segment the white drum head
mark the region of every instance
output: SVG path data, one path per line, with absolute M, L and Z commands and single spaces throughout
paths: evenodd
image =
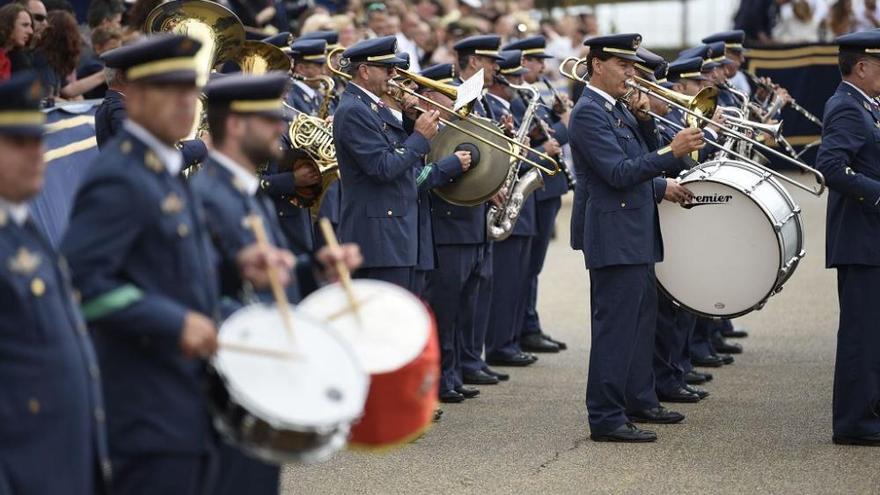
M 664 261 L 656 265 L 656 278 L 672 299 L 688 309 L 707 316 L 730 317 L 750 311 L 769 296 L 774 288 L 781 263 L 779 241 L 769 218 L 760 207 L 739 189 L 712 180 L 703 180 L 684 183 L 694 194 L 696 201 L 687 208 L 665 201 L 659 207 L 660 224 L 664 243 Z
M 341 423 L 349 423 L 362 414 L 369 387 L 369 378 L 354 354 L 345 344 L 322 324 L 292 308 L 293 340 L 289 340 L 279 312 L 274 306 L 258 304 L 246 307 L 236 312 L 224 322 L 219 331 L 220 348 L 212 364 L 225 380 L 229 394 L 252 414 L 277 427 L 286 426 L 294 429 L 319 431 L 335 429 Z
M 380 374 L 398 370 L 419 356 L 426 346 L 430 335 L 432 317 L 422 302 L 409 291 L 388 282 L 368 279 L 357 279 L 352 281 L 353 290 L 359 305 L 358 313 L 353 312 L 342 286 L 338 284 L 329 285 L 313 293 L 300 303 L 299 309 L 326 323 L 344 340 L 349 344 L 369 374 Z

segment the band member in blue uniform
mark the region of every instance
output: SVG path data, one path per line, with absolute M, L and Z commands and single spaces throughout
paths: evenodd
M 105 421 L 98 363 L 70 284 L 67 264 L 50 245 L 29 216 L 28 203 L 42 188 L 45 169 L 42 142 L 44 115 L 40 109 L 41 86 L 34 72 L 23 72 L 0 84 L 0 253 L 0 378 L 4 391 L 0 404 L 3 415 L 0 434 L 0 494 L 63 494 L 88 495 L 104 492 L 111 473 L 106 441 Z
M 745 61 L 745 50 L 744 46 L 745 34 L 743 30 L 733 30 L 713 34 L 701 40 L 703 44 L 709 44 L 719 42 L 723 42 L 725 57 L 731 62 L 724 66 L 725 75 L 728 82 L 739 91 L 747 96 L 751 96 L 752 90 L 747 76 L 740 70 Z
M 880 92 L 880 31 L 869 31 L 841 36 L 835 41 L 839 46 L 839 65 L 843 81 L 825 106 L 822 140 L 815 165 L 823 173 L 829 189 L 826 234 L 826 267 L 837 269 L 838 293 L 840 311 L 834 381 L 833 410 L 833 443 L 880 446 L 880 333 L 876 332 L 880 311 L 875 297 L 880 285 L 880 254 L 877 249 L 877 234 L 880 230 L 880 111 L 876 100 Z
M 689 128 L 678 133 L 669 147 L 659 151 L 653 119 L 644 111 L 650 103 L 642 92 L 632 93 L 626 107 L 619 99 L 631 92 L 625 82 L 635 75 L 634 63 L 642 61 L 635 55 L 642 37 L 635 33 L 591 38 L 585 43 L 590 49 L 587 64 L 591 79 L 572 112 L 570 132 L 584 138 L 571 141 L 577 180 L 571 227 L 573 248 L 584 252 L 585 263 L 590 275 L 592 336 L 586 400 L 592 439 L 599 441 L 647 442 L 656 440 L 656 433 L 637 428 L 632 422 L 674 423 L 683 420 L 683 415 L 669 411 L 659 404 L 654 387 L 652 364 L 657 305 L 654 264 L 662 259 L 662 243 L 655 201 L 654 178 L 680 167 L 680 158 L 704 146 L 702 131 Z
M 101 367 L 107 411 L 108 440 L 114 472 L 112 492 L 122 494 L 199 494 L 209 489 L 211 480 L 210 460 L 215 438 L 202 393 L 205 358 L 216 350 L 216 328 L 219 306 L 215 254 L 206 231 L 201 205 L 180 173 L 183 157 L 173 145 L 192 128 L 198 94 L 195 54 L 201 46 L 198 41 L 179 35 L 167 34 L 152 36 L 105 54 L 107 61 L 124 72 L 129 83 L 127 93 L 128 117 L 121 132 L 104 148 L 85 176 L 74 202 L 69 228 L 61 247 L 70 262 L 74 284 L 82 295 L 82 310 L 92 332 Z M 267 285 L 266 269 L 269 263 L 287 268 L 286 258 L 276 249 L 265 251 L 251 245 L 235 254 L 241 274 L 258 288 Z M 290 280 L 286 269 L 280 270 L 283 284 Z
M 491 305 L 489 309 L 489 326 L 485 341 L 486 355 L 494 359 L 514 359 L 523 353 L 519 340 L 528 296 L 529 264 L 533 238 L 537 233 L 535 214 L 536 206 L 535 194 L 530 194 L 524 200 L 519 218 L 507 239 L 495 241 L 493 247 L 493 271 L 494 275 Z M 509 84 L 522 85 L 523 75 L 529 71 L 522 66 L 523 52 L 519 50 L 505 50 L 499 52 L 498 73 L 486 96 L 493 113 L 503 122 L 509 120 L 518 133 L 529 129 L 520 129 L 522 125 L 536 125 L 534 119 L 529 123 L 522 122 L 523 114 L 514 112 L 511 101 L 522 97 Z M 517 172 L 521 175 L 532 168 L 523 164 Z M 506 191 L 505 197 L 510 197 L 514 191 Z M 500 208 L 505 208 L 506 202 Z
M 564 173 L 559 173 L 554 176 L 544 176 L 545 186 L 535 192 L 537 204 L 536 209 L 537 235 L 533 237 L 530 252 L 529 277 L 529 290 L 525 316 L 520 333 L 521 346 L 525 350 L 533 352 L 556 352 L 567 347 L 565 343 L 556 340 L 544 333 L 537 310 L 538 278 L 544 264 L 549 244 L 554 232 L 556 217 L 561 207 L 561 197 L 568 192 L 569 187 Z M 564 95 L 560 95 L 561 101 L 539 107 L 538 115 L 552 131 L 552 137 L 548 139 L 544 134 L 536 129 L 530 145 L 552 156 L 560 156 L 561 147 L 569 143 L 568 129 L 571 101 Z M 537 90 L 545 89 L 545 60 L 553 57 L 545 52 L 546 40 L 541 36 L 534 36 L 507 43 L 504 50 L 523 50 L 523 65 L 528 71 L 524 76 L 524 81 L 535 86 Z M 521 113 L 525 110 L 526 102 L 521 98 L 515 98 L 512 103 L 515 113 Z
M 204 205 L 207 217 L 211 219 L 207 226 L 216 250 L 222 254 L 220 266 L 221 294 L 224 299 L 224 318 L 232 311 L 253 300 L 270 300 L 271 295 L 263 293 L 249 295 L 235 262 L 235 254 L 256 241 L 248 219 L 255 216 L 261 219 L 271 244 L 281 248 L 286 247 L 286 240 L 278 222 L 270 200 L 259 188 L 258 166 L 280 154 L 280 138 L 285 128 L 282 98 L 288 78 L 284 73 L 261 76 L 231 75 L 211 82 L 205 89 L 208 122 L 213 148 L 199 173 L 192 179 L 193 189 Z M 280 468 L 248 456 L 233 446 L 223 443 L 220 447 L 220 468 L 214 494 L 278 494 Z M 316 286 L 312 264 L 307 256 L 300 256 L 296 264 L 296 282 L 288 287 L 288 299 L 296 304 L 303 293 Z M 317 256 L 327 262 L 330 255 L 340 255 L 344 261 L 352 262 L 359 256 L 355 246 L 348 245 L 331 254 L 331 248 L 324 248 Z M 356 264 L 348 263 L 350 269 L 356 268 Z
M 317 184 L 321 176 L 311 167 L 296 167 L 291 171 L 282 169 L 282 163 L 290 158 L 283 158 L 270 161 L 261 177 L 261 188 L 273 199 L 276 212 L 289 246 L 295 254 L 301 255 L 313 252 L 317 245 L 310 210 L 293 203 L 297 188 Z M 311 78 L 321 74 L 321 68 L 325 61 L 325 42 L 321 40 L 297 41 L 291 44 L 291 56 L 293 60 L 294 84 L 289 88 L 287 96 L 288 103 L 296 110 L 311 115 L 316 115 L 320 105 L 320 96 L 315 89 L 319 84 L 317 80 L 304 81 L 305 78 Z M 285 146 L 289 147 L 289 140 L 285 135 L 284 140 Z
M 691 336 L 696 317 L 676 305 L 663 291 L 658 291 L 658 308 L 653 365 L 655 377 L 655 387 L 659 399 L 664 402 L 696 402 L 708 396 L 708 392 L 687 383 L 685 376 L 688 372 L 692 372 L 687 351 L 688 342 Z M 641 72 L 640 76 L 659 84 L 657 77 L 665 81 L 668 75 L 668 66 L 662 57 L 640 46 L 636 55 L 645 62 L 636 62 L 635 67 Z M 682 190 L 677 187 L 668 187 L 682 169 L 697 164 L 686 156 L 681 162 L 682 168 L 666 171 L 665 178 L 655 178 L 655 199 L 658 203 L 664 199 L 681 203 L 683 198 L 674 195 Z M 662 147 L 670 144 L 679 129 L 658 120 L 656 124 L 658 132 L 658 144 Z M 656 98 L 650 98 L 651 111 L 664 118 L 676 118 L 671 113 L 668 104 Z M 673 66 L 672 77 L 678 80 L 683 65 Z M 702 60 L 696 57 L 693 61 L 697 69 L 696 75 L 702 77 L 698 70 Z M 708 147 L 704 147 L 699 153 L 708 154 Z M 681 126 L 686 125 L 681 121 L 677 121 Z M 704 136 L 708 140 L 712 136 Z
M 106 57 L 102 54 L 102 59 L 109 74 L 108 92 L 96 111 L 95 120 L 96 139 L 99 149 L 110 142 L 112 138 L 122 130 L 122 125 L 127 116 L 126 112 L 125 95 L 128 81 L 124 73 L 117 64 L 116 59 L 111 56 Z M 201 162 L 207 154 L 207 147 L 200 138 L 179 141 L 177 146 L 183 154 L 184 166 L 188 167 Z M 104 53 L 110 54 L 112 51 Z
M 430 146 L 429 141 L 437 133 L 439 112 L 429 109 L 415 121 L 413 134 L 408 134 L 401 123 L 380 99 L 388 90 L 388 81 L 393 75 L 394 67 L 405 62 L 396 55 L 396 39 L 390 36 L 363 41 L 343 51 L 341 65 L 352 77 L 343 96 L 333 123 L 333 134 L 342 180 L 342 207 L 339 234 L 342 241 L 359 243 L 364 259 L 363 268 L 356 273 L 358 277 L 379 279 L 394 283 L 411 290 L 415 289 L 415 268 L 418 258 L 418 192 L 414 168 L 421 166 Z

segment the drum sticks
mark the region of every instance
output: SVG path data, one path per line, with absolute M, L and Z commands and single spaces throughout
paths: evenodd
M 271 263 L 267 263 L 267 273 L 273 295 L 280 313 L 290 341 L 294 341 L 292 318 L 290 311 L 289 301 L 282 285 L 275 267 Z M 248 220 L 249 225 L 253 231 L 258 245 L 264 252 L 269 252 L 269 245 L 262 219 L 257 215 L 251 215 Z
M 350 272 L 342 259 L 337 259 L 334 266 L 339 274 L 341 284 L 345 292 L 357 320 L 360 323 L 359 305 L 352 287 L 351 276 Z M 319 223 L 322 232 L 328 246 L 334 249 L 339 248 L 339 244 L 331 225 L 330 221 L 326 218 L 322 218 Z

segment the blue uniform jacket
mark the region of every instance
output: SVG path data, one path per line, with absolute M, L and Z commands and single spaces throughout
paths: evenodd
M 298 84 L 292 84 L 287 94 L 287 101 L 290 106 L 309 115 L 316 115 L 322 99 L 320 93 L 316 93 L 315 96 L 311 96 L 304 91 Z
M 637 121 L 633 115 L 611 104 L 588 86 L 571 113 L 571 134 L 590 137 L 571 141 L 577 181 L 571 224 L 571 241 L 573 249 L 585 251 L 588 268 L 598 268 L 615 265 L 655 263 L 662 260 L 663 251 L 656 205 L 656 193 L 653 179 L 682 166 L 671 152 L 660 154 L 650 150 L 658 148 L 658 138 L 653 120 L 645 122 Z
M 300 255 L 312 252 L 315 248 L 315 236 L 312 223 L 310 210 L 306 208 L 300 208 L 291 203 L 291 199 L 297 191 L 293 171 L 281 171 L 278 161 L 271 161 L 261 176 L 261 188 L 273 200 L 275 212 L 286 236 L 290 248 L 295 254 Z M 284 138 L 285 146 L 287 146 L 288 139 Z
M 823 122 L 822 142 L 817 153 L 816 168 L 822 172 L 829 188 L 826 233 L 826 263 L 828 267 L 853 264 L 870 265 L 875 266 L 880 265 L 880 245 L 877 241 L 880 228 L 880 159 L 880 109 L 849 84 L 841 83 L 834 95 L 827 101 Z
M 541 201 L 558 198 L 564 195 L 568 192 L 568 184 L 564 174 L 561 170 L 560 172 L 552 176 L 544 175 L 545 183 L 544 187 L 535 191 L 536 201 Z M 559 117 L 549 111 L 544 105 L 538 107 L 536 112 L 538 117 L 549 124 L 554 131 L 553 136 L 559 143 L 561 147 L 570 143 L 569 132 L 568 128 L 559 119 Z M 526 104 L 522 98 L 514 98 L 511 106 L 514 114 L 522 116 L 526 108 Z M 531 146 L 543 152 L 543 144 L 544 138 L 531 141 Z M 560 163 L 560 167 L 565 165 Z
M 216 249 L 221 256 L 218 266 L 220 275 L 220 290 L 223 297 L 224 313 L 228 314 L 239 307 L 243 289 L 240 273 L 235 260 L 237 253 L 243 248 L 257 241 L 245 219 L 254 214 L 261 216 L 270 244 L 282 248 L 289 248 L 269 199 L 259 194 L 250 197 L 230 171 L 221 165 L 209 155 L 199 172 L 191 179 L 193 190 L 203 205 L 208 219 L 207 228 Z M 287 288 L 288 299 L 295 304 L 302 298 L 300 288 L 311 290 L 316 287 L 310 257 L 304 254 L 297 258 L 296 281 Z M 270 293 L 263 291 L 254 295 L 263 300 L 273 300 Z
M 107 90 L 105 98 L 99 106 L 95 115 L 95 127 L 97 144 L 100 150 L 118 133 L 122 130 L 122 125 L 127 117 L 124 95 L 114 90 Z M 207 147 L 201 139 L 184 140 L 179 145 L 184 158 L 184 163 L 186 167 L 202 162 L 207 154 Z
M 124 128 L 102 151 L 88 171 L 75 198 L 69 228 L 61 247 L 70 262 L 74 284 L 82 294 L 83 313 L 92 331 L 104 378 L 110 448 L 112 455 L 130 455 L 164 453 L 202 455 L 213 440 L 202 392 L 204 361 L 182 357 L 179 341 L 186 313 L 192 310 L 217 320 L 219 311 L 215 257 L 204 223 L 202 208 L 182 176 L 171 176 L 154 152 Z
M 359 243 L 364 259 L 363 267 L 415 267 L 418 260 L 418 195 L 415 169 L 421 165 L 430 147 L 429 141 L 418 132 L 407 135 L 402 123 L 386 108 L 372 101 L 369 95 L 350 83 L 343 95 L 333 123 L 333 133 L 342 180 L 342 205 L 339 232 L 342 241 Z
M 91 495 L 104 483 L 96 474 L 110 475 L 99 370 L 92 344 L 72 292 L 66 264 L 34 228 L 19 226 L 0 209 L 0 384 L 0 493 L 29 493 Z
M 432 218 L 431 214 L 432 198 L 430 190 L 450 182 L 462 174 L 461 163 L 455 155 L 450 155 L 438 161 L 416 169 L 416 182 L 419 190 L 418 199 L 419 234 L 418 249 L 418 262 L 416 268 L 423 271 L 431 270 L 436 267 L 436 258 Z

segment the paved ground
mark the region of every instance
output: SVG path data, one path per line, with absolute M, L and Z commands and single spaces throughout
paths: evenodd
M 390 454 L 376 455 L 344 452 L 323 465 L 287 467 L 283 479 L 284 493 L 481 493 L 847 493 L 880 493 L 879 450 L 837 446 L 830 443 L 830 404 L 837 310 L 833 272 L 824 269 L 824 200 L 797 193 L 806 221 L 807 256 L 788 285 L 762 310 L 738 320 L 752 331 L 750 337 L 742 341 L 747 351 L 732 365 L 715 372 L 716 379 L 707 386 L 713 396 L 700 404 L 676 406 L 688 417 L 683 424 L 655 428 L 661 439 L 654 445 L 597 444 L 588 440 L 584 399 L 589 337 L 587 277 L 580 254 L 568 249 L 569 205 L 564 207 L 559 220 L 559 237 L 552 243 L 541 286 L 539 309 L 548 332 L 568 342 L 570 349 L 558 355 L 549 355 L 528 369 L 513 369 L 511 382 L 484 388 L 481 397 L 462 404 L 446 405 L 444 419 L 417 442 Z

